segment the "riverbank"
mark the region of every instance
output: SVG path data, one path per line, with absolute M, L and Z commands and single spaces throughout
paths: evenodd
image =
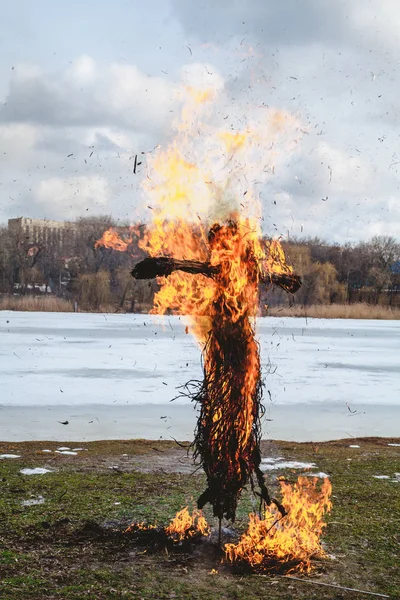
M 172 442 L 154 442 L 139 440 L 103 441 L 79 444 L 67 442 L 0 443 L 0 453 L 20 457 L 0 459 L 0 477 L 2 488 L 0 496 L 1 539 L 0 560 L 0 597 L 10 600 L 68 600 L 129 598 L 194 600 L 225 599 L 257 600 L 267 596 L 270 600 L 364 598 L 358 593 L 347 594 L 336 589 L 312 584 L 323 583 L 352 587 L 397 598 L 400 594 L 399 557 L 399 505 L 400 439 L 366 438 L 335 441 L 318 444 L 299 444 L 275 441 L 262 443 L 262 457 L 277 461 L 278 468 L 266 472 L 269 487 L 276 493 L 278 476 L 283 475 L 291 482 L 301 473 L 328 474 L 333 486 L 333 507 L 323 539 L 330 559 L 317 564 L 314 574 L 306 578 L 309 584 L 272 576 L 235 575 L 230 567 L 222 563 L 214 544 L 207 543 L 189 551 L 170 550 L 151 553 L 137 547 L 122 531 L 133 521 L 166 524 L 182 506 L 193 507 L 205 484 L 202 470 L 195 472 L 184 449 Z M 251 509 L 251 494 L 245 492 L 240 503 L 235 530 L 239 534 L 246 526 L 248 513 Z M 279 467 L 283 460 L 312 464 L 307 468 Z M 43 475 L 25 475 L 21 469 L 47 469 Z M 212 526 L 217 526 L 208 507 L 204 513 Z
M 291 317 L 337 319 L 367 319 L 400 320 L 400 308 L 383 305 L 373 305 L 365 303 L 356 303 L 352 304 L 337 304 L 304 306 L 295 304 L 291 306 L 268 306 L 267 315 L 274 317 Z M 54 296 L 26 296 L 4 295 L 0 297 L 0 311 L 8 310 L 13 311 L 42 312 L 74 312 L 77 307 L 72 300 L 68 300 Z M 79 312 L 98 313 L 124 313 L 120 306 L 112 305 L 105 305 L 93 310 L 83 311 L 79 307 Z M 150 312 L 152 306 L 136 304 L 136 314 L 146 314 Z

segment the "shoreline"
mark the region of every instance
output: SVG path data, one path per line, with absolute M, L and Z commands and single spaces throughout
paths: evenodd
M 260 317 L 271 317 L 278 318 L 283 317 L 313 319 L 336 319 L 347 320 L 351 319 L 364 320 L 391 320 L 396 321 L 400 320 L 400 306 L 374 305 L 362 302 L 349 304 L 326 304 L 305 306 L 296 304 L 290 307 L 283 305 L 269 306 L 266 314 L 258 315 Z M 57 298 L 47 298 L 25 296 L 18 300 L 13 296 L 10 303 L 0 301 L 0 313 L 29 312 L 64 314 L 84 314 L 133 315 L 154 316 L 151 312 L 152 306 L 147 306 L 136 312 L 130 312 L 124 311 L 112 305 L 105 305 L 96 310 L 75 310 L 72 302 Z
M 45 439 L 50 441 L 93 442 L 103 440 L 143 439 L 150 440 L 192 440 L 196 424 L 197 412 L 192 405 L 151 404 L 145 405 L 93 405 L 18 406 L 1 406 L 0 411 L 0 440 L 7 442 L 36 441 Z M 378 405 L 354 404 L 350 413 L 344 403 L 321 403 L 317 406 L 304 404 L 268 405 L 262 422 L 263 440 L 277 439 L 292 442 L 311 442 L 318 443 L 336 439 L 368 437 L 399 437 L 400 406 L 392 405 Z

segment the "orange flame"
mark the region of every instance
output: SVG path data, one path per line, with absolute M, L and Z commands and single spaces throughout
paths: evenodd
M 207 537 L 210 533 L 210 528 L 202 512 L 196 509 L 190 514 L 187 505 L 175 515 L 170 524 L 165 530 L 166 534 L 171 537 L 177 542 L 189 537 L 193 537 L 196 533 Z
M 329 480 L 325 479 L 321 489 L 317 489 L 317 478 L 299 477 L 297 482 L 292 486 L 284 481 L 280 481 L 282 496 L 282 502 L 288 513 L 283 519 L 273 505 L 266 507 L 263 520 L 254 514 L 249 514 L 250 522 L 247 530 L 237 544 L 225 544 L 225 551 L 228 562 L 244 562 L 253 567 L 266 570 L 276 566 L 277 562 L 287 566 L 289 570 L 308 572 L 312 569 L 311 558 L 317 556 L 321 558 L 327 556 L 321 545 L 320 538 L 323 529 L 326 525 L 323 520 L 324 514 L 330 511 L 332 506 L 330 499 L 332 488 Z
M 138 522 L 140 523 L 133 522 L 132 524 L 125 529 L 124 533 L 129 533 L 134 532 L 139 530 L 144 531 L 155 529 L 156 529 L 156 525 L 147 524 L 143 522 Z
M 188 505 L 176 513 L 170 524 L 164 528 L 165 534 L 176 542 L 193 537 L 196 535 L 201 535 L 206 536 L 210 535 L 210 528 L 205 518 L 200 510 L 194 509 L 190 515 Z M 124 532 L 128 533 L 140 531 L 147 531 L 156 529 L 156 525 L 147 524 L 143 522 L 138 523 L 134 522 Z
M 104 232 L 102 237 L 94 243 L 95 248 L 98 248 L 102 246 L 107 248 L 114 249 L 121 252 L 126 252 L 129 246 L 132 242 L 132 238 L 126 241 L 121 238 L 117 231 L 112 227 Z

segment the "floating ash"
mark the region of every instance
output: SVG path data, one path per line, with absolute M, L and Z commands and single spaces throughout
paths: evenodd
M 327 556 L 321 545 L 320 538 L 323 529 L 326 525 L 323 520 L 324 514 L 330 511 L 332 506 L 330 499 L 332 488 L 328 479 L 324 479 L 322 486 L 318 489 L 317 478 L 311 479 L 301 476 L 293 486 L 282 480 L 280 482 L 283 504 L 288 512 L 284 518 L 273 505 L 265 507 L 263 518 L 255 514 L 249 514 L 250 521 L 248 528 L 237 544 L 225 544 L 226 559 L 230 562 L 240 566 L 265 571 L 280 571 L 289 572 L 293 571 L 310 572 L 312 568 L 311 558 L 323 558 Z

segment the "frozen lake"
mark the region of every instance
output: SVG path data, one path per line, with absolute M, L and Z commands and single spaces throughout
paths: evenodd
M 55 313 L 24 313 L 1 311 L 0 316 L 0 440 L 14 441 L 35 439 L 84 440 L 145 437 L 191 439 L 197 414 L 189 401 L 183 398 L 170 402 L 179 392 L 177 388 L 191 379 L 201 379 L 200 349 L 191 335 L 185 335 L 185 318 L 126 315 Z M 264 437 L 291 440 L 320 440 L 373 435 L 400 436 L 400 321 L 387 321 L 259 318 L 257 322 L 257 337 L 260 341 L 265 390 L 265 408 Z

